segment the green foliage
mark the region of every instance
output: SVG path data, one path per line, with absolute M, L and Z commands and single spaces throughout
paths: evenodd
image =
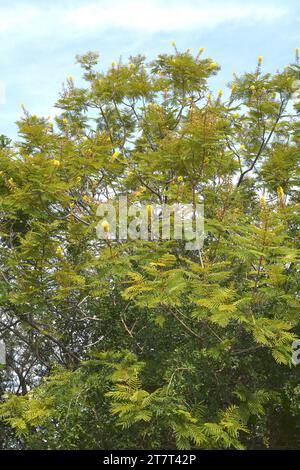
M 293 104 L 293 81 L 298 78 L 299 63 L 292 64 L 282 72 L 264 73 L 261 58 L 253 71 L 233 78 L 226 93 L 215 96 L 210 90 L 210 83 L 220 66 L 202 53 L 180 52 L 175 47 L 172 54 L 163 54 L 149 64 L 142 55 L 115 63 L 105 72 L 98 71 L 98 55 L 91 52 L 76 58 L 83 69 L 84 84 L 79 88 L 69 76 L 56 104 L 60 113 L 53 122 L 25 112 L 18 123 L 20 139 L 15 144 L 2 135 L 0 149 L 0 330 L 7 347 L 7 368 L 0 371 L 1 394 L 1 448 L 86 449 L 258 448 L 299 447 L 299 391 L 296 368 L 291 363 L 292 343 L 300 334 L 299 268 L 299 103 Z M 203 251 L 186 251 L 183 240 L 100 240 L 96 237 L 97 209 L 100 200 L 117 204 L 118 196 L 126 194 L 130 203 L 141 202 L 146 204 L 205 203 L 205 237 Z

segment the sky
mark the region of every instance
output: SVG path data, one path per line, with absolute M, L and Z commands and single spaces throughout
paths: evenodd
M 172 53 L 171 41 L 175 40 L 179 50 L 191 48 L 196 54 L 200 47 L 206 48 L 204 54 L 220 64 L 222 68 L 218 76 L 211 81 L 212 89 L 224 88 L 231 78 L 233 72 L 240 73 L 254 69 L 259 55 L 264 57 L 264 70 L 273 72 L 293 61 L 296 47 L 300 47 L 300 0 L 138 0 L 0 0 L 0 133 L 12 138 L 17 138 L 16 122 L 22 114 L 22 104 L 30 113 L 46 117 L 55 115 L 56 111 L 53 106 L 67 76 L 71 75 L 80 82 L 81 69 L 75 62 L 75 55 L 92 50 L 100 53 L 100 69 L 104 70 L 115 60 L 140 53 L 145 54 L 151 61 L 158 53 Z

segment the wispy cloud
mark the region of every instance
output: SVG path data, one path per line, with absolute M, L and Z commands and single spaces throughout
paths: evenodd
M 64 20 L 66 24 L 75 26 L 80 29 L 91 28 L 107 28 L 114 27 L 119 28 L 140 30 L 150 32 L 164 32 L 181 31 L 186 29 L 203 28 L 211 29 L 225 23 L 240 20 L 251 20 L 255 22 L 267 22 L 282 17 L 285 13 L 284 9 L 271 5 L 245 4 L 222 1 L 212 6 L 207 6 L 207 2 L 173 2 L 171 9 L 169 3 L 156 1 L 142 2 L 133 1 L 127 2 L 115 1 L 113 2 L 94 2 L 78 8 L 66 14 Z
M 120 0 L 96 0 L 89 2 L 62 2 L 49 4 L 19 3 L 6 8 L 0 7 L 0 32 L 5 33 L 13 32 L 17 35 L 22 34 L 28 36 L 53 34 L 54 29 L 64 36 L 75 32 L 79 34 L 107 30 L 113 28 L 125 30 L 141 31 L 145 33 L 175 32 L 200 28 L 210 30 L 227 23 L 246 21 L 266 23 L 279 19 L 286 14 L 286 9 L 264 2 L 251 2 L 246 4 L 236 1 L 209 2 L 197 1 L 170 1 L 149 0 L 145 2 L 130 0 L 125 2 Z
M 17 32 L 16 29 L 21 27 L 22 29 L 30 27 L 34 22 L 39 20 L 42 15 L 42 11 L 32 5 L 28 5 L 22 4 L 18 6 L 11 4 L 10 6 L 4 7 L 0 5 L 0 33 L 13 32 L 13 31 Z

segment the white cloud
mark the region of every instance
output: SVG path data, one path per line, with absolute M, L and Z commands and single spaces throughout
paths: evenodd
M 207 2 L 194 2 L 189 3 L 186 1 L 170 3 L 158 1 L 143 2 L 139 1 L 123 1 L 105 2 L 101 1 L 87 4 L 67 13 L 64 19 L 65 24 L 81 29 L 94 28 L 107 29 L 111 27 L 144 31 L 148 33 L 181 31 L 198 28 L 205 28 L 212 29 L 224 23 L 240 20 L 250 20 L 256 22 L 270 22 L 283 16 L 286 12 L 281 8 L 270 5 L 245 4 L 222 1 L 212 6 L 207 6 Z
M 23 27 L 28 25 L 33 23 L 39 19 L 41 15 L 41 11 L 35 7 L 22 4 L 22 5 L 18 7 L 14 7 L 12 4 L 11 7 L 0 7 L 0 33 L 4 33 L 8 31 L 16 31 L 16 28 Z
M 113 0 L 85 1 L 79 0 L 71 2 L 50 3 L 46 6 L 27 2 L 14 4 L 10 7 L 0 8 L 0 32 L 13 33 L 17 36 L 33 37 L 37 36 L 42 37 L 57 34 L 63 37 L 76 33 L 81 34 L 112 29 L 130 30 L 147 33 L 155 33 L 164 32 L 168 33 L 201 29 L 213 29 L 221 25 L 238 21 L 263 22 L 270 22 L 280 18 L 287 13 L 283 8 L 275 6 L 270 3 L 262 3 L 252 2 L 243 4 L 239 1 L 225 1 L 211 2 L 179 0 L 175 1 L 150 0 L 146 1 L 126 0 Z

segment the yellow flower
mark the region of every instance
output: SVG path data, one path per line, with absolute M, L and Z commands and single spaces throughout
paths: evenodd
M 69 206 L 71 210 L 72 209 L 73 209 L 75 205 L 75 203 L 74 202 L 70 202 Z
M 134 68 L 135 65 L 132 63 L 130 63 L 129 66 L 131 69 Z
M 243 150 L 247 147 L 243 144 L 240 145 L 240 150 Z
M 143 194 L 139 191 L 137 191 L 132 194 L 136 197 L 139 197 Z
M 277 189 L 277 193 L 278 197 L 281 201 L 284 199 L 285 194 L 283 189 L 280 185 Z
M 85 195 L 82 197 L 83 202 L 88 203 L 90 202 L 90 200 L 89 196 Z
M 260 205 L 262 209 L 265 209 L 266 207 L 266 200 L 264 196 L 263 195 L 260 199 Z
M 68 81 L 73 81 L 73 76 L 71 75 L 68 76 Z
M 116 66 L 116 62 L 114 61 L 112 61 L 112 67 L 114 68 Z
M 210 95 L 209 93 L 207 96 L 208 101 L 210 101 L 212 97 L 211 93 Z
M 183 177 L 181 176 L 182 175 L 178 176 L 177 180 L 179 183 L 183 181 Z
M 77 176 L 75 181 L 77 185 L 78 184 L 82 181 L 82 178 L 79 176 Z
M 139 191 L 142 193 L 146 191 L 146 187 L 144 186 L 140 186 Z
M 117 158 L 119 158 L 117 157 L 121 154 L 120 153 L 119 151 L 115 151 L 112 156 L 113 157 L 111 157 L 113 161 Z
M 7 182 L 7 185 L 10 190 L 12 190 L 16 189 L 17 186 L 14 180 L 12 179 L 14 178 L 9 178 Z
M 201 55 L 204 51 L 204 49 L 202 46 L 199 50 L 199 52 Z
M 218 66 L 219 65 L 215 62 L 211 62 L 209 65 L 209 68 L 212 69 L 216 69 Z
M 258 64 L 261 65 L 263 60 L 263 57 L 262 56 L 258 56 Z
M 250 88 L 251 91 L 255 91 L 255 86 L 253 85 L 251 85 Z
M 153 210 L 152 206 L 153 205 L 149 204 L 145 207 L 147 208 L 147 213 L 149 218 L 151 217 Z
M 108 224 L 107 220 L 104 220 L 101 222 L 101 226 L 104 232 L 107 233 L 109 232 L 109 222 Z
M 237 88 L 237 85 L 235 84 L 233 84 L 231 88 L 232 92 L 235 92 Z
M 218 93 L 219 98 L 222 97 L 223 93 L 222 89 L 221 91 L 220 89 Z
M 56 167 L 59 167 L 60 165 L 60 161 L 56 159 L 52 160 L 52 165 Z
M 176 41 L 172 41 L 171 44 L 175 49 L 176 47 Z
M 56 250 L 56 255 L 60 258 L 64 257 L 63 256 L 63 250 L 61 246 L 58 246 Z

